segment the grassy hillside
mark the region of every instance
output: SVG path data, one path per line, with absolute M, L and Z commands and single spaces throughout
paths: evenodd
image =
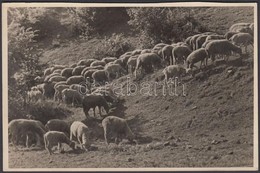
M 123 144 L 118 146 L 112 145 L 106 146 L 102 137 L 102 128 L 96 127 L 101 133 L 99 139 L 93 141 L 94 150 L 84 153 L 79 151 L 75 153 L 65 146 L 65 150 L 70 150 L 63 154 L 56 154 L 50 157 L 46 150 L 23 150 L 17 151 L 11 146 L 9 153 L 9 163 L 11 168 L 46 168 L 85 168 L 108 167 L 219 167 L 253 167 L 253 161 L 253 70 L 252 65 L 254 56 L 250 53 L 243 56 L 242 62 L 237 56 L 232 56 L 227 64 L 219 60 L 216 67 L 210 66 L 203 72 L 198 73 L 193 79 L 189 76 L 184 77 L 186 97 L 181 94 L 182 86 L 177 87 L 179 96 L 163 95 L 163 87 L 159 85 L 155 87 L 157 95 L 145 96 L 139 93 L 129 96 L 122 96 L 123 101 L 116 109 L 114 115 L 126 118 L 132 130 L 138 137 L 138 145 Z M 66 42 L 58 48 L 47 48 L 41 60 L 52 64 L 72 64 L 83 58 L 92 58 L 101 45 L 102 38 L 94 38 L 87 41 L 77 41 Z M 207 8 L 202 11 L 194 11 L 195 17 L 199 19 L 209 28 L 220 33 L 226 32 L 232 24 L 239 22 L 253 22 L 252 10 L 245 8 L 222 8 Z M 124 93 L 127 89 L 127 77 L 140 88 L 143 82 L 160 82 L 162 78 L 162 68 L 138 80 L 133 80 L 130 75 L 121 77 L 115 81 L 118 85 L 122 85 Z M 84 120 L 85 116 L 81 108 L 70 108 L 75 114 L 65 120 L 69 122 L 76 120 Z M 128 36 L 125 39 L 137 48 L 141 45 L 138 36 Z

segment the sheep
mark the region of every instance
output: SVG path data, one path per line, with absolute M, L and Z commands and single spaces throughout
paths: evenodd
M 101 61 L 97 60 L 93 62 L 89 65 L 92 67 L 97 66 L 101 66 L 99 65 L 104 66 L 107 64 L 103 61 Z
M 190 69 L 191 71 L 194 66 L 197 67 L 194 64 L 200 61 L 201 61 L 200 70 L 203 63 L 206 60 L 205 66 L 207 66 L 207 61 L 208 55 L 207 51 L 203 48 L 199 48 L 201 49 L 198 49 L 194 51 L 188 56 L 186 61 L 187 67 L 187 71 L 188 73 Z
M 157 54 L 153 53 L 144 53 L 146 54 L 142 54 L 138 56 L 136 65 L 135 74 L 135 79 L 137 76 L 137 71 L 140 67 L 142 71 L 145 70 L 147 72 L 149 72 L 149 70 L 153 70 L 153 66 L 161 67 L 161 59 Z
M 122 62 L 118 65 L 120 65 L 124 68 L 126 68 L 128 59 L 133 55 L 126 55 L 124 56 L 120 56 L 120 58 L 119 58 L 121 61 Z
M 118 142 L 124 138 L 128 139 L 129 141 L 133 142 L 135 138 L 135 136 L 129 127 L 127 122 L 125 119 L 114 116 L 108 116 L 102 120 L 102 126 L 104 130 L 104 135 L 105 141 L 107 144 L 108 146 L 111 141 L 111 137 L 115 139 L 115 143 L 118 144 Z
M 231 31 L 238 32 L 236 31 L 244 27 L 249 27 L 251 23 L 235 23 L 237 24 L 233 24 L 229 29 L 229 31 Z
M 30 101 L 35 102 L 36 102 L 40 100 L 43 100 L 43 93 L 39 90 L 36 88 L 36 90 L 32 90 L 27 92 L 28 100 L 28 102 L 32 102 Z
M 62 70 L 63 69 L 57 69 L 52 72 L 60 75 Z
M 85 59 L 87 60 L 82 60 L 77 63 L 77 66 L 81 66 L 84 65 L 88 67 L 88 65 L 89 67 L 91 63 L 97 60 L 95 59 Z
M 253 47 L 253 36 L 247 33 L 240 33 L 233 35 L 230 39 L 232 43 L 236 45 L 242 47 L 240 46 L 245 46 L 245 51 L 247 54 L 247 47 L 248 45 L 252 45 Z
M 198 37 L 196 41 L 196 49 L 202 48 L 201 47 L 206 40 L 206 38 L 209 36 L 205 35 L 202 35 Z
M 238 33 L 238 32 L 229 31 L 227 32 L 226 33 L 224 36 L 227 40 L 231 40 L 229 39 L 234 35 Z
M 99 109 L 100 116 L 102 116 L 101 111 L 101 107 L 105 107 L 104 108 L 107 114 L 109 111 L 109 107 L 104 97 L 100 95 L 88 94 L 85 96 L 84 97 L 82 103 L 83 107 L 83 111 L 84 111 L 86 117 L 89 117 L 89 113 L 88 113 L 91 108 L 92 108 L 94 113 L 94 117 L 96 117 L 95 108 L 98 107 Z
M 61 82 L 57 82 L 54 86 L 54 90 L 55 89 L 60 85 L 66 85 L 66 81 L 59 81 Z
M 66 81 L 66 78 L 61 76 L 54 76 L 50 78 L 49 81 L 50 82 L 57 82 Z
M 71 89 L 76 90 L 82 94 L 84 94 L 88 93 L 88 92 L 85 86 L 78 84 L 73 84 L 68 87 Z
M 104 70 L 99 70 L 95 71 L 92 75 L 92 79 L 93 79 L 95 84 L 106 84 L 104 83 L 108 81 L 108 76 L 107 78 L 106 71 Z
M 107 63 L 115 61 L 117 58 L 115 57 L 105 57 L 107 58 L 103 58 L 102 61 L 104 61 L 107 65 Z
M 114 61 L 113 60 L 113 64 L 118 64 L 122 66 L 123 66 L 123 60 L 122 59 L 118 59 Z
M 123 67 L 117 64 L 113 64 L 109 65 L 105 66 L 105 67 L 104 69 L 108 79 L 110 81 L 113 74 L 117 76 L 115 77 L 118 78 L 120 74 L 126 74 L 126 71 L 122 68 Z
M 56 84 L 52 83 L 48 82 L 49 83 L 45 83 L 42 85 L 43 95 L 47 98 L 51 98 L 49 99 L 53 98 L 55 92 L 54 85 Z
M 222 35 L 211 35 L 207 36 L 207 37 L 205 41 L 206 42 L 210 40 L 215 40 L 224 39 L 226 38 Z
M 61 70 L 67 67 L 63 65 L 55 65 L 51 68 L 52 74 L 55 70 L 60 69 L 61 69 Z
M 45 77 L 44 82 L 49 82 L 49 81 L 51 77 L 60 76 L 60 75 L 56 73 L 53 73 Z
M 72 64 L 68 67 L 70 68 L 74 68 L 78 65 L 75 63 L 73 64 Z
M 190 41 L 193 36 L 190 36 L 186 38 L 184 42 L 190 46 L 191 46 Z
M 46 77 L 51 74 L 52 74 L 52 68 L 49 68 L 45 69 L 44 73 L 44 77 Z
M 132 75 L 136 66 L 138 56 L 133 56 L 129 58 L 127 64 L 128 72 L 132 73 Z
M 98 95 L 99 95 L 103 96 L 105 100 L 109 103 L 114 104 L 114 103 L 118 103 L 118 99 L 116 95 L 114 93 L 110 87 L 105 86 L 105 88 L 101 87 L 96 88 L 96 90 L 92 91 L 91 94 Z
M 48 121 L 45 125 L 46 130 L 51 131 L 55 131 L 64 132 L 68 137 L 70 133 L 70 127 L 67 122 L 64 121 L 59 119 L 52 119 Z
M 249 27 L 244 27 L 237 30 L 237 32 L 246 33 L 251 34 L 253 37 L 253 30 L 248 26 Z
M 153 52 L 150 50 L 152 49 L 143 49 L 140 54 L 149 53 Z
M 208 54 L 208 57 L 210 57 L 214 63 L 215 59 L 215 56 L 219 54 L 222 55 L 230 55 L 232 51 L 233 52 L 240 54 L 241 57 L 242 52 L 240 48 L 234 45 L 230 42 L 227 40 L 214 40 L 210 42 L 209 42 L 205 48 Z M 227 58 L 226 62 L 228 60 Z
M 84 66 L 78 66 L 74 68 L 72 72 L 72 76 L 82 75 L 81 74 L 81 73 L 86 66 L 82 65 Z
M 65 89 L 69 88 L 71 86 L 67 85 L 58 85 L 55 89 L 54 100 L 57 101 L 55 100 L 61 101 L 62 99 L 62 91 Z
M 156 44 L 153 48 L 153 50 L 157 50 L 158 48 L 161 49 L 165 46 L 169 45 L 164 43 L 163 43 L 160 43 Z
M 91 70 L 87 70 L 84 74 L 84 77 L 85 79 L 90 78 L 92 80 L 93 80 L 92 75 L 94 72 L 99 71 L 96 69 L 89 69 Z
M 168 79 L 173 77 L 176 78 L 176 77 L 179 78 L 183 75 L 186 74 L 186 70 L 187 72 L 186 68 L 181 65 L 169 65 L 171 66 L 167 66 L 162 72 L 164 74 L 165 78 L 166 81 L 170 80 Z
M 77 84 L 81 84 L 80 83 L 85 81 L 83 80 L 85 80 L 83 76 L 77 75 L 79 76 L 73 76 L 68 78 L 66 82 L 67 85 Z
M 170 63 L 168 64 L 173 64 L 173 62 L 171 62 L 173 58 L 172 55 L 172 50 L 174 47 L 170 45 L 166 45 L 168 46 L 164 46 L 162 49 L 163 60 L 166 62 L 167 61 Z
M 104 66 L 97 66 L 93 67 L 87 67 L 82 70 L 81 75 L 84 76 L 85 72 L 89 70 L 95 69 L 96 70 L 100 70 L 104 69 Z
M 81 105 L 82 101 L 82 97 L 84 97 L 76 90 L 71 89 L 67 88 L 67 89 L 62 90 L 62 99 L 64 103 L 68 104 L 72 104 L 72 106 Z
M 26 143 L 27 148 L 28 146 L 29 137 L 28 135 L 29 133 L 33 133 L 36 136 L 37 140 L 37 144 L 42 144 L 43 135 L 46 133 L 46 130 L 43 124 L 39 121 L 35 120 L 19 119 L 15 119 L 15 120 L 10 121 L 8 125 L 8 133 L 14 146 L 16 146 L 20 137 L 23 135 L 25 135 L 27 136 Z
M 142 50 L 141 49 L 137 49 L 133 51 L 132 51 L 131 55 L 133 56 L 141 54 Z
M 196 48 L 196 39 L 202 35 L 203 34 L 197 34 L 193 36 L 192 37 L 190 40 L 190 44 L 189 45 L 191 46 L 192 50 L 195 50 Z
M 52 148 L 57 145 L 58 147 L 58 149 L 61 153 L 62 149 L 62 143 L 66 143 L 68 145 L 74 150 L 75 148 L 75 143 L 70 140 L 65 134 L 65 133 L 57 131 L 51 131 L 47 132 L 44 136 L 44 141 L 46 150 L 49 152 L 49 155 L 53 154 Z
M 77 140 L 81 146 L 81 148 L 86 150 L 86 152 L 91 145 L 90 137 L 91 133 L 90 129 L 83 123 L 79 121 L 75 121 L 71 124 L 70 129 L 70 138 L 71 142 L 73 140 Z
M 61 72 L 61 76 L 66 77 L 64 78 L 68 78 L 72 76 L 72 72 L 74 68 L 64 68 Z
M 186 46 L 180 46 L 173 48 L 172 52 L 173 56 L 172 62 L 174 61 L 175 63 L 176 65 L 176 63 L 181 61 L 185 62 L 187 57 L 192 51 Z M 172 65 L 174 64 L 170 64 Z

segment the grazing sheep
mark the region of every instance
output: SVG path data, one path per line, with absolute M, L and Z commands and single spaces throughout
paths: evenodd
M 68 104 L 72 104 L 72 106 L 81 105 L 82 101 L 83 94 L 82 96 L 78 91 L 71 89 L 67 88 L 69 89 L 66 89 L 62 90 L 62 99 L 64 103 Z
M 93 67 L 87 67 L 82 70 L 81 74 L 83 77 L 86 71 L 95 69 L 96 70 L 100 70 L 104 69 L 104 66 L 97 66 Z
M 45 125 L 45 128 L 49 131 L 55 131 L 64 132 L 68 137 L 70 133 L 70 128 L 67 122 L 64 121 L 59 119 L 53 119 L 49 120 Z
M 99 70 L 95 71 L 92 75 L 92 79 L 93 79 L 95 84 L 101 84 L 101 85 L 108 81 L 108 76 L 107 78 L 106 71 L 104 70 Z
M 82 75 L 81 74 L 81 73 L 86 66 L 82 65 L 84 66 L 78 66 L 74 68 L 72 72 L 72 76 Z
M 81 148 L 86 150 L 86 152 L 91 145 L 90 136 L 91 132 L 89 128 L 83 123 L 79 121 L 75 121 L 71 124 L 70 129 L 70 138 L 71 142 L 73 140 L 77 140 L 81 146 Z
M 44 77 L 46 77 L 51 74 L 52 74 L 52 68 L 47 68 L 44 72 Z
M 197 67 L 194 64 L 200 61 L 201 61 L 200 70 L 204 61 L 205 62 L 206 59 L 205 67 L 207 64 L 207 60 L 208 56 L 207 51 L 203 48 L 199 48 L 201 49 L 198 49 L 194 51 L 188 56 L 186 62 L 188 71 L 187 69 L 187 73 L 190 69 L 191 71 L 194 66 Z
M 208 57 L 210 57 L 214 63 L 215 59 L 215 56 L 218 55 L 225 55 L 229 56 L 231 53 L 232 52 L 238 53 L 241 57 L 242 52 L 240 48 L 234 45 L 230 42 L 227 40 L 214 40 L 210 42 L 209 42 L 205 48 L 208 53 Z M 228 60 L 227 58 L 226 62 Z
M 187 57 L 192 51 L 186 46 L 179 46 L 174 48 L 173 48 L 172 52 L 173 56 L 172 62 L 174 61 L 175 63 L 173 64 L 176 64 L 182 61 L 183 62 L 185 62 Z M 172 63 L 171 65 L 173 65 Z
M 107 65 L 107 63 L 112 62 L 118 59 L 115 57 L 105 57 L 107 58 L 103 58 L 102 61 L 104 61 Z
M 52 148 L 55 146 L 58 146 L 58 149 L 61 153 L 62 149 L 62 143 L 66 143 L 68 145 L 74 150 L 75 148 L 75 143 L 70 140 L 66 135 L 65 133 L 58 131 L 51 131 L 47 132 L 44 136 L 44 141 L 46 150 L 48 151 L 50 155 L 53 154 Z
M 42 88 L 43 92 L 43 95 L 47 98 L 52 99 L 54 95 L 55 91 L 54 86 L 56 84 L 49 82 L 48 83 L 44 83 L 42 86 L 43 90 Z
M 63 69 L 57 69 L 52 72 L 60 75 L 62 70 Z
M 50 78 L 58 76 L 60 76 L 60 75 L 56 73 L 53 73 L 45 77 L 44 82 L 49 82 Z
M 162 49 L 163 47 L 169 45 L 164 43 L 163 43 L 160 43 L 156 44 L 153 48 L 153 50 Z
M 196 49 L 202 48 L 201 47 L 206 40 L 206 38 L 209 36 L 205 35 L 202 35 L 198 37 L 196 41 Z
M 83 65 L 89 67 L 92 62 L 96 61 L 96 59 L 85 59 L 87 60 L 82 60 L 78 62 L 77 66 L 82 66 Z
M 91 67 L 100 66 L 104 66 L 107 64 L 103 61 L 95 60 L 97 61 L 92 62 L 90 65 Z
M 102 120 L 102 124 L 104 131 L 104 137 L 107 144 L 107 146 L 110 142 L 112 137 L 113 138 L 115 139 L 115 143 L 118 144 L 119 141 L 125 138 L 132 142 L 135 138 L 135 136 L 129 127 L 127 121 L 124 119 L 114 116 L 108 116 Z
M 76 90 L 82 94 L 85 94 L 90 92 L 88 91 L 87 91 L 86 87 L 82 85 L 78 84 L 73 84 L 68 87 L 71 89 Z
M 165 77 L 165 80 L 168 81 L 170 77 L 171 78 L 175 78 L 178 77 L 179 79 L 182 75 L 186 74 L 186 68 L 181 65 L 171 65 L 169 66 L 168 66 L 162 71 Z
M 60 69 L 61 69 L 61 70 L 67 67 L 63 65 L 55 65 L 51 68 L 52 74 L 55 70 Z
M 126 74 L 126 71 L 122 68 L 123 67 L 117 64 L 112 64 L 110 65 L 106 65 L 104 69 L 106 74 L 109 81 L 112 79 L 112 75 L 116 75 L 116 78 L 120 77 L 119 76 L 119 75 Z
M 248 45 L 252 45 L 253 47 L 253 36 L 247 33 L 239 33 L 234 35 L 230 38 L 230 39 L 232 43 L 236 45 L 242 47 L 240 46 L 244 46 L 245 47 L 245 51 L 247 54 L 247 47 Z
M 245 27 L 238 29 L 237 32 L 246 33 L 251 34 L 253 37 L 253 30 L 249 27 Z
M 193 36 L 192 37 L 190 40 L 190 44 L 187 44 L 191 46 L 192 50 L 195 50 L 196 48 L 196 42 L 197 38 L 201 36 L 203 34 L 197 34 Z
M 129 59 L 132 55 L 126 55 L 124 56 L 120 56 L 120 58 L 119 58 L 121 61 L 122 62 L 118 65 L 120 65 L 124 68 L 126 69 L 127 63 Z
M 68 67 L 72 68 L 75 68 L 77 65 L 75 62 L 74 64 L 72 64 Z
M 140 54 L 149 53 L 153 52 L 152 51 L 151 49 L 143 49 Z
M 50 82 L 57 82 L 66 81 L 66 78 L 61 76 L 54 76 L 50 78 L 49 81 Z
M 60 85 L 66 85 L 66 81 L 60 81 L 62 82 L 58 82 L 54 85 L 54 89 L 58 87 Z
M 72 72 L 74 68 L 64 68 L 61 72 L 61 76 L 66 77 L 64 78 L 68 78 L 72 76 Z
M 55 89 L 54 100 L 57 101 L 61 101 L 62 99 L 62 91 L 65 89 L 69 88 L 71 86 L 67 85 L 58 85 Z
M 92 81 L 93 80 L 92 75 L 94 72 L 99 71 L 96 69 L 89 69 L 91 70 L 87 70 L 84 74 L 84 78 L 87 79 L 88 78 Z
M 230 38 L 234 35 L 238 33 L 238 32 L 229 31 L 223 36 L 228 40 L 230 40 Z
M 80 75 L 76 76 L 73 76 L 68 78 L 66 82 L 67 85 L 77 84 L 81 84 L 80 83 L 85 81 L 84 77 Z
M 141 54 L 142 50 L 141 49 L 137 49 L 133 51 L 132 51 L 131 55 L 133 56 Z
M 153 53 L 144 53 L 146 54 L 142 54 L 138 56 L 136 66 L 135 73 L 135 77 L 137 77 L 137 71 L 140 67 L 141 69 L 141 71 L 145 70 L 145 72 L 148 72 L 152 70 L 153 72 L 153 67 L 158 66 L 156 67 L 161 67 L 161 59 L 157 54 Z M 142 75 L 142 71 L 141 73 Z
M 83 111 L 84 111 L 86 117 L 89 117 L 89 113 L 88 113 L 91 108 L 92 108 L 94 113 L 94 117 L 96 117 L 95 108 L 98 107 L 99 109 L 100 116 L 102 116 L 101 111 L 101 107 L 105 107 L 104 108 L 107 114 L 109 111 L 109 107 L 104 97 L 100 95 L 88 94 L 85 96 L 84 97 L 82 103 L 83 107 Z
M 206 42 L 212 40 L 217 40 L 224 39 L 226 38 L 222 35 L 211 35 L 207 36 L 207 37 L 205 41 Z
M 190 42 L 191 43 L 190 41 L 193 36 L 190 36 L 186 38 L 184 42 L 190 46 L 191 46 Z
M 127 64 L 128 72 L 132 73 L 133 74 L 136 67 L 136 66 L 138 55 L 137 56 L 133 56 L 129 58 Z
M 168 46 L 164 46 L 162 49 L 162 55 L 163 59 L 165 62 L 169 62 L 169 64 L 173 64 L 173 62 L 171 62 L 173 58 L 172 54 L 172 50 L 174 47 L 170 45 L 166 45 Z
M 17 119 L 10 121 L 8 125 L 8 133 L 11 138 L 12 143 L 16 146 L 18 143 L 19 138 L 23 135 L 27 135 L 26 144 L 28 148 L 28 142 L 29 138 L 28 134 L 31 133 L 32 133 L 36 136 L 37 140 L 37 144 L 42 144 L 43 142 L 43 136 L 46 132 L 46 130 L 44 126 L 41 122 L 36 120 L 21 119 Z

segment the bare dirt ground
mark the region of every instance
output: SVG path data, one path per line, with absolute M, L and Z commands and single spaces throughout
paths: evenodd
M 140 94 L 133 96 L 126 96 L 122 97 L 125 101 L 119 105 L 115 111 L 115 115 L 128 119 L 130 127 L 138 137 L 138 145 L 130 145 L 125 140 L 121 145 L 110 144 L 108 147 L 104 142 L 102 128 L 98 139 L 94 140 L 92 145 L 93 149 L 87 153 L 79 150 L 73 151 L 65 145 L 65 153 L 59 153 L 49 156 L 47 151 L 43 149 L 28 149 L 22 148 L 18 150 L 10 146 L 9 155 L 9 163 L 11 168 L 100 168 L 111 167 L 122 168 L 127 167 L 131 168 L 136 167 L 249 167 L 253 166 L 253 78 L 252 55 L 244 57 L 242 64 L 238 57 L 234 57 L 226 64 L 219 60 L 218 65 L 212 69 L 212 66 L 202 72 L 197 74 L 193 80 L 190 76 L 185 77 L 187 96 L 162 96 L 162 86 L 157 86 L 157 96 L 143 96 Z M 148 81 L 160 80 L 162 74 L 161 69 L 156 72 L 146 76 L 142 79 L 137 81 L 129 81 L 141 84 L 141 82 Z M 74 120 L 84 120 L 84 114 L 81 108 L 71 108 L 76 113 L 67 119 L 70 123 Z M 127 86 L 127 77 L 125 76 L 118 79 L 118 83 L 123 85 L 125 90 Z

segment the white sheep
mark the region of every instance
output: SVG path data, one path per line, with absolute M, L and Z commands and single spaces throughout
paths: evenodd
M 165 62 L 169 62 L 169 64 L 173 64 L 172 59 L 173 59 L 172 52 L 172 51 L 174 47 L 171 45 L 166 45 L 168 46 L 164 46 L 162 49 L 162 55 L 163 59 Z
M 83 123 L 79 121 L 75 121 L 71 124 L 70 129 L 70 138 L 71 142 L 73 140 L 77 140 L 81 146 L 82 149 L 88 150 L 88 149 L 91 145 L 90 136 L 91 132 L 89 128 Z
M 84 68 L 81 73 L 81 74 L 83 77 L 86 71 L 95 69 L 96 70 L 100 70 L 104 69 L 104 66 L 98 65 L 100 66 L 88 67 Z
M 40 101 L 44 99 L 43 94 L 40 90 L 39 91 L 37 87 L 34 87 L 33 90 L 27 92 L 28 102 L 32 102 L 30 101 L 35 102 Z
M 44 135 L 44 137 L 45 147 L 47 151 L 48 151 L 50 155 L 53 154 L 52 148 L 55 146 L 58 146 L 58 150 L 62 151 L 62 143 L 66 143 L 68 145 L 74 150 L 75 148 L 75 143 L 70 140 L 66 135 L 65 133 L 57 131 L 50 131 L 48 132 Z
M 54 76 L 50 78 L 49 81 L 50 82 L 55 82 L 66 81 L 66 78 L 61 76 Z
M 137 56 L 133 56 L 129 58 L 127 64 L 128 72 L 132 73 L 132 75 L 136 66 L 138 55 Z
M 205 41 L 206 42 L 212 40 L 217 40 L 224 39 L 226 38 L 222 35 L 208 35 Z
M 61 82 L 57 82 L 54 86 L 54 89 L 60 85 L 66 85 L 66 81 L 59 81 Z
M 208 53 L 207 52 L 204 48 L 199 48 L 201 49 L 198 49 L 194 51 L 188 56 L 186 61 L 187 67 L 187 73 L 190 69 L 191 71 L 193 67 L 198 67 L 194 65 L 196 63 L 200 61 L 201 61 L 200 68 L 201 68 L 203 63 L 206 61 L 205 66 L 207 66 Z
M 184 66 L 180 65 L 169 65 L 171 66 L 167 66 L 162 72 L 164 74 L 166 82 L 167 80 L 168 82 L 169 78 L 177 78 L 175 77 L 179 78 L 183 75 L 186 74 L 186 68 Z
M 72 77 L 73 76 L 81 75 L 81 73 L 86 66 L 84 65 L 80 65 L 82 66 L 77 66 L 73 69 L 72 73 Z
M 101 66 L 99 65 L 104 66 L 106 65 L 106 62 L 98 60 L 95 61 L 90 64 L 91 67 L 97 66 Z
M 232 43 L 236 45 L 242 47 L 240 46 L 244 46 L 245 48 L 245 52 L 247 52 L 247 47 L 248 45 L 252 45 L 253 47 L 253 36 L 251 34 L 245 33 L 240 33 L 233 35 L 230 39 Z
M 71 86 L 67 85 L 57 85 L 59 86 L 55 87 L 55 91 L 54 98 L 55 101 L 61 101 L 62 99 L 62 91 L 65 89 L 67 89 Z
M 135 136 L 129 127 L 127 122 L 125 119 L 114 116 L 108 116 L 102 120 L 102 124 L 104 131 L 104 137 L 107 144 L 107 146 L 110 142 L 112 137 L 113 139 L 114 137 L 116 143 L 118 144 L 119 141 L 125 138 L 132 142 L 134 141 L 135 137 Z

